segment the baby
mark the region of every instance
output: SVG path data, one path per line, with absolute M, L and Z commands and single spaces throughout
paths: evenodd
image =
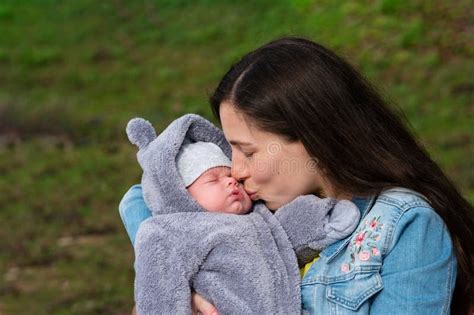
M 351 234 L 360 215 L 356 206 L 347 200 L 321 199 L 311 195 L 301 196 L 276 211 L 274 215 L 260 202 L 252 203 L 242 186 L 230 174 L 230 148 L 221 131 L 199 115 L 188 114 L 176 120 L 157 137 L 150 123 L 142 119 L 134 119 L 129 122 L 127 131 L 130 141 L 139 147 L 138 160 L 143 170 L 142 185 L 144 202 L 134 208 L 140 212 L 149 207 L 153 216 L 140 224 L 135 243 L 135 300 L 139 314 L 191 314 L 191 288 L 216 306 L 221 313 L 236 314 L 295 314 L 301 312 L 300 283 L 298 265 L 303 265 L 314 258 L 318 250 Z M 132 226 L 126 222 L 135 215 L 128 216 L 121 203 L 121 215 L 126 227 Z M 137 196 L 131 198 L 142 198 L 141 190 Z M 133 240 L 135 233 L 128 231 Z
M 252 201 L 240 183 L 230 175 L 231 169 L 231 162 L 218 146 L 210 142 L 198 142 L 190 144 L 183 145 L 178 154 L 176 163 L 179 175 L 189 193 L 197 203 L 209 212 L 219 212 L 231 214 L 245 214 L 249 212 L 252 206 Z M 120 205 L 120 215 L 133 246 L 140 223 L 151 216 L 150 211 L 146 208 L 137 208 L 131 209 L 123 201 Z M 141 187 L 135 184 L 129 192 L 141 194 Z M 134 201 L 133 198 L 126 201 Z
M 245 214 L 249 212 L 252 206 L 252 202 L 247 193 L 235 178 L 231 177 L 231 162 L 216 144 L 209 142 L 198 142 L 183 145 L 177 157 L 177 164 L 178 172 L 188 191 L 195 200 L 206 210 L 212 212 L 221 212 L 231 214 Z

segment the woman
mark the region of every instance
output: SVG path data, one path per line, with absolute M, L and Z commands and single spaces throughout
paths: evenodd
M 472 207 L 461 195 L 375 91 L 350 65 L 326 48 L 305 39 L 286 38 L 271 42 L 246 55 L 226 73 L 210 100 L 213 112 L 220 121 L 225 135 L 232 147 L 232 175 L 239 179 L 254 200 L 261 199 L 271 209 L 276 209 L 300 195 L 309 193 L 340 198 L 352 198 L 361 211 L 362 219 L 353 235 L 326 248 L 302 278 L 302 297 L 305 309 L 315 314 L 391 313 L 410 314 L 466 314 L 473 299 L 473 226 Z M 218 311 L 196 294 L 193 299 L 194 308 L 206 315 Z

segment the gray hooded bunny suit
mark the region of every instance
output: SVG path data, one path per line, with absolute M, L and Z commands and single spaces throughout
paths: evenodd
M 329 244 L 347 236 L 352 232 L 359 220 L 360 213 L 356 206 L 349 201 L 337 201 L 329 198 L 321 199 L 310 195 L 298 197 L 272 214 L 262 203 L 256 202 L 249 214 L 241 215 L 207 212 L 188 193 L 176 167 L 176 157 L 183 144 L 200 141 L 216 143 L 230 159 L 231 150 L 221 131 L 208 121 L 198 115 L 188 114 L 172 122 L 157 138 L 154 128 L 148 121 L 140 118 L 133 119 L 128 123 L 127 132 L 130 141 L 139 147 L 137 158 L 143 170 L 142 184 L 144 199 L 153 216 L 142 223 L 138 231 L 135 244 L 135 298 L 138 314 L 191 314 L 191 291 L 195 291 L 215 306 L 221 314 L 301 314 L 300 277 L 298 267 L 312 260 L 317 252 Z

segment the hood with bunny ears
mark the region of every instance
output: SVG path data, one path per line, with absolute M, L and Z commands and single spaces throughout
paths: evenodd
M 154 128 L 147 120 L 140 118 L 131 119 L 128 123 L 126 130 L 130 142 L 138 147 L 137 159 L 143 170 L 142 183 L 143 194 L 145 202 L 151 211 L 153 215 L 183 212 L 196 212 L 205 211 L 189 194 L 178 172 L 176 159 L 181 147 L 185 144 L 200 141 L 213 143 L 220 147 L 227 157 L 231 159 L 231 148 L 224 136 L 223 132 L 207 120 L 197 114 L 187 114 L 172 122 L 158 137 Z

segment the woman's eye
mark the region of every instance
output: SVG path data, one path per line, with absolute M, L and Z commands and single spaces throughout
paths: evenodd
M 244 152 L 243 153 L 246 158 L 251 158 L 252 157 L 254 153 L 250 153 Z

